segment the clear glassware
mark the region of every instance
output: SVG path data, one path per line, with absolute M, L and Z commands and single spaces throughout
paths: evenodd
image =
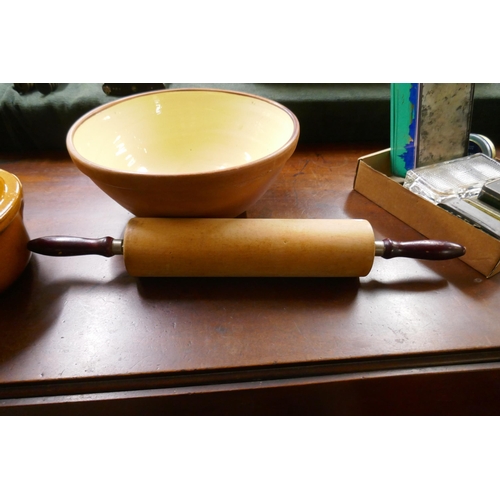
M 463 198 L 470 198 L 478 195 L 484 183 L 489 180 L 500 178 L 500 163 L 481 153 L 473 155 L 407 171 L 403 186 L 418 195 L 436 204 L 456 197 Z

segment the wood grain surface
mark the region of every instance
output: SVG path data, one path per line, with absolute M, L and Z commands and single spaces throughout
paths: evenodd
M 226 414 L 245 413 L 496 413 L 500 406 L 500 301 L 499 278 L 486 279 L 459 260 L 433 262 L 408 259 L 376 259 L 370 274 L 362 278 L 133 278 L 127 274 L 121 256 L 48 257 L 35 254 L 21 278 L 0 297 L 0 413 L 197 413 Z M 371 222 L 377 239 L 413 240 L 421 238 L 418 233 L 352 190 L 358 157 L 377 150 L 377 146 L 322 145 L 299 147 L 271 189 L 244 216 L 251 218 L 363 218 Z M 71 235 L 93 238 L 108 236 L 120 238 L 131 215 L 106 196 L 61 153 L 29 157 L 3 156 L 0 167 L 17 175 L 23 184 L 25 197 L 24 220 L 30 236 Z

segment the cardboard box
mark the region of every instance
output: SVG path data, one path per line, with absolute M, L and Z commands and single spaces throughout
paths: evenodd
M 429 239 L 444 240 L 455 242 L 463 245 L 466 249 L 466 254 L 460 259 L 488 278 L 500 272 L 500 241 L 406 189 L 398 181 L 391 178 L 390 149 L 387 149 L 359 158 L 354 183 L 354 189 L 384 209 L 416 230 Z

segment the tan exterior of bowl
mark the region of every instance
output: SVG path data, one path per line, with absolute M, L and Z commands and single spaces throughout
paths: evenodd
M 75 165 L 109 196 L 136 216 L 147 217 L 234 217 L 242 213 L 257 201 L 270 186 L 294 151 L 299 140 L 299 124 L 297 118 L 283 106 L 263 98 L 235 92 L 230 94 L 246 96 L 266 102 L 283 110 L 289 117 L 293 124 L 293 131 L 288 141 L 275 151 L 262 158 L 234 167 L 210 171 L 181 174 L 162 174 L 126 172 L 98 165 L 85 159 L 77 150 L 73 142 L 73 136 L 80 125 L 95 114 L 122 101 L 135 98 L 134 96 L 100 107 L 87 114 L 74 124 L 68 134 L 67 143 L 68 151 Z M 189 92 L 189 89 L 160 91 L 160 93 L 169 92 Z M 204 89 L 197 89 L 191 91 L 220 92 L 224 91 Z
M 0 196 L 0 293 L 4 292 L 18 278 L 25 268 L 30 259 L 31 254 L 27 248 L 29 237 L 25 227 L 22 214 L 23 208 L 22 188 L 19 180 L 13 175 L 0 169 L 0 183 L 4 189 Z

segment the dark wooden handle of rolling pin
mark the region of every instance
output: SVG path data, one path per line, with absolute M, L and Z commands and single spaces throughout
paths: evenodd
M 465 254 L 465 248 L 461 245 L 452 242 L 435 240 L 427 240 L 404 242 L 399 242 L 388 239 L 383 239 L 384 249 L 381 255 L 382 258 L 389 259 L 396 257 L 404 257 L 427 260 L 444 260 L 456 258 Z
M 94 255 L 100 255 L 106 257 L 114 256 L 118 253 L 115 248 L 117 240 L 111 237 L 105 237 L 97 239 L 93 239 L 77 237 L 61 236 L 52 236 L 48 237 L 42 237 L 28 242 L 28 249 L 35 253 L 50 256 L 71 256 Z

